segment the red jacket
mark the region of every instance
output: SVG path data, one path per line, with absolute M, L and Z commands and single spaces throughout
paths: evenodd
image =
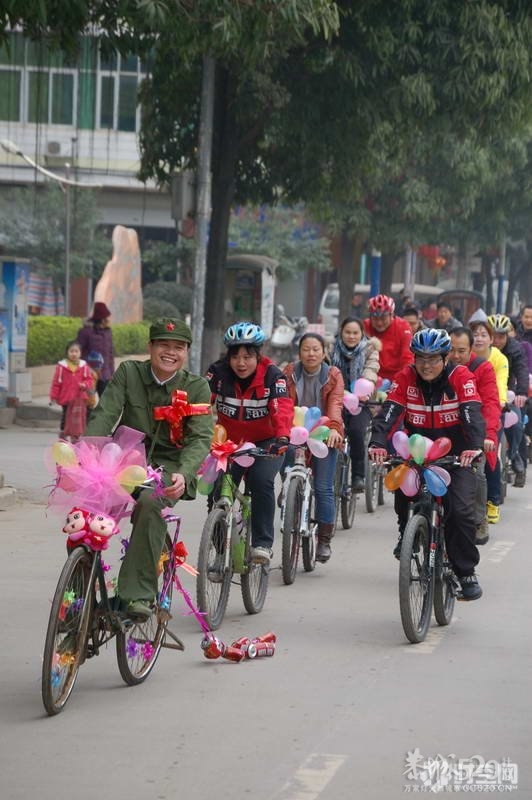
M 50 400 L 54 401 L 63 406 L 68 404 L 73 400 L 79 397 L 88 397 L 88 390 L 94 389 L 94 378 L 91 370 L 84 360 L 81 360 L 77 369 L 73 371 L 69 368 L 67 359 L 62 359 L 56 366 L 50 391 Z
M 212 391 L 212 401 L 216 407 L 218 422 L 226 429 L 229 439 L 236 443 L 250 442 L 255 443 L 274 438 L 290 435 L 293 418 L 293 404 L 288 394 L 286 380 L 280 369 L 267 357 L 261 356 L 255 373 L 249 386 L 244 391 L 225 358 L 216 362 L 209 367 L 206 377 Z
M 399 317 L 393 317 L 389 327 L 382 333 L 376 332 L 371 323 L 371 318 L 366 318 L 363 323 L 367 335 L 378 338 L 382 345 L 379 355 L 380 363 L 379 378 L 393 380 L 395 376 L 405 365 L 413 363 L 414 359 L 410 347 L 412 336 L 411 328 L 407 322 Z
M 493 366 L 488 360 L 482 359 L 473 353 L 467 366 L 474 376 L 482 403 L 481 412 L 486 424 L 486 437 L 496 443 L 499 439 L 497 435 L 501 424 L 501 409 L 495 373 Z M 497 451 L 486 453 L 486 458 L 492 470 L 496 467 Z
M 407 434 L 418 433 L 434 440 L 442 436 L 448 437 L 452 443 L 451 453 L 459 454 L 466 449 L 483 449 L 486 425 L 481 413 L 481 402 L 472 373 L 466 367 L 447 364 L 439 377 L 433 381 L 425 381 L 418 374 L 413 365 L 406 366 L 399 372 L 382 408 L 372 422 L 371 446 L 385 447 L 387 440 L 403 419 Z

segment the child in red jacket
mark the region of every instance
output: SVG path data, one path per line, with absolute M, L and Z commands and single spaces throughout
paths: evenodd
M 90 368 L 85 361 L 81 359 L 81 347 L 77 341 L 71 341 L 66 345 L 65 357 L 58 362 L 54 374 L 50 391 L 50 402 L 59 404 L 63 408 L 59 433 L 61 438 L 70 438 L 73 443 L 84 433 L 87 419 L 87 404 L 89 395 L 94 389 L 94 379 Z

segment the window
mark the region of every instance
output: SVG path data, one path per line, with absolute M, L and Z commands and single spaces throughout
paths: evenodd
M 115 52 L 100 53 L 100 41 L 93 37 L 85 36 L 81 38 L 76 64 L 63 52 L 49 49 L 47 43 L 27 40 L 19 33 L 9 33 L 5 42 L 0 47 L 0 120 L 40 124 L 75 125 L 82 129 L 104 128 L 121 131 L 134 132 L 137 127 L 137 100 L 138 84 L 146 70 L 146 64 L 142 64 L 136 55 L 123 56 Z
M 7 70 L 0 69 L 0 119 L 7 121 L 18 121 L 20 117 L 21 71 Z

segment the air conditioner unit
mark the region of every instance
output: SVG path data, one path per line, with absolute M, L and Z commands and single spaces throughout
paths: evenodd
M 61 153 L 61 143 L 57 141 L 48 141 L 46 145 L 46 154 L 50 156 L 59 156 Z

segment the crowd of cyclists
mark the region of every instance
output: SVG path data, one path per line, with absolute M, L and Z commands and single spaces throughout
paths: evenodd
M 532 373 L 532 305 L 525 305 L 517 321 L 502 314 L 487 315 L 480 309 L 467 322 L 457 319 L 447 304 L 440 303 L 430 321 L 412 304 L 403 308 L 398 316 L 393 298 L 383 294 L 369 298 L 366 315 L 359 309 L 342 321 L 331 348 L 318 333 L 305 333 L 299 343 L 298 359 L 281 370 L 264 352 L 265 334 L 259 325 L 247 320 L 236 321 L 223 335 L 224 355 L 210 366 L 204 379 L 186 370 L 186 355 L 192 339 L 191 330 L 180 320 L 160 319 L 150 327 L 149 362 L 125 362 L 112 377 L 89 421 L 87 435 L 110 434 L 118 419 L 145 432 L 149 461 L 165 468 L 166 484 L 163 495 L 146 492 L 133 520 L 132 541 L 117 584 L 130 613 L 146 619 L 153 606 L 162 528 L 157 517 L 163 507 L 181 498 L 195 498 L 197 470 L 209 450 L 214 421 L 223 426 L 232 442 L 250 442 L 270 451 L 272 458 L 257 459 L 245 475 L 252 503 L 252 561 L 269 566 L 275 539 L 275 478 L 289 467 L 292 450 L 289 444 L 295 406 L 317 407 L 328 418 L 327 457 L 311 459 L 316 502 L 317 542 L 316 561 L 326 563 L 330 558 L 336 518 L 334 481 L 337 453 L 347 435 L 351 449 L 351 492 L 364 492 L 365 460 L 383 463 L 393 453 L 392 434 L 398 429 L 436 439 L 446 435 L 457 460 L 445 498 L 446 514 L 445 534 L 449 560 L 461 585 L 463 600 L 475 600 L 483 594 L 475 572 L 479 559 L 478 546 L 489 540 L 488 526 L 499 522 L 501 499 L 501 460 L 508 459 L 516 488 L 525 486 L 529 447 L 529 377 Z M 169 405 L 174 391 L 188 391 L 189 401 L 212 404 L 213 415 L 184 417 L 179 440 L 150 414 L 154 407 Z M 352 415 L 344 406 L 344 390 L 351 391 L 361 377 L 371 388 L 361 399 L 362 412 Z M 406 497 L 397 489 L 394 502 L 400 535 L 393 552 L 399 558 L 407 508 Z M 369 404 L 384 378 L 391 386 L 380 406 L 371 414 Z M 234 478 L 239 482 L 245 469 L 233 464 Z

